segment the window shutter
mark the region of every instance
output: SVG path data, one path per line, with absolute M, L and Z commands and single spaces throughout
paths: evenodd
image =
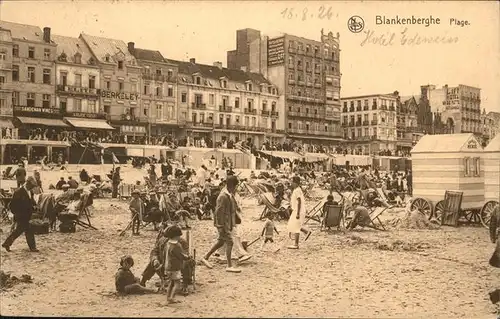
M 464 177 L 468 177 L 469 175 L 469 159 L 470 158 L 467 157 L 463 158 L 463 163 Z

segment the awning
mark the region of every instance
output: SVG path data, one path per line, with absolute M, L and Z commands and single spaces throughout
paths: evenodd
M 14 126 L 11 120 L 9 119 L 0 119 L 0 128 L 6 128 L 10 129 L 15 127 Z
M 72 118 L 71 118 L 65 118 L 70 124 L 76 128 L 98 129 L 109 130 L 114 130 L 114 128 L 108 124 L 105 120 L 95 119 Z
M 278 151 L 260 151 L 263 153 L 271 156 L 288 159 L 292 161 L 295 160 L 301 160 L 302 158 L 302 156 L 294 152 Z
M 330 158 L 327 154 L 321 153 L 305 153 L 305 161 L 308 162 L 316 162 L 326 160 Z
M 22 117 L 20 116 L 16 118 L 23 124 L 32 124 L 50 126 L 64 127 L 68 127 L 69 126 L 60 119 L 41 118 L 29 117 Z

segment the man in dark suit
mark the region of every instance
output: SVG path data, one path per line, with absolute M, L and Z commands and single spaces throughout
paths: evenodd
M 25 184 L 14 192 L 11 202 L 10 208 L 14 216 L 14 221 L 16 225 L 14 229 L 2 245 L 6 250 L 10 252 L 10 248 L 14 241 L 23 233 L 25 233 L 27 243 L 31 252 L 38 252 L 33 231 L 30 226 L 30 220 L 36 203 L 33 198 L 33 188 L 37 186 L 35 179 L 31 176 L 27 178 L 27 179 Z
M 235 176 L 229 176 L 226 181 L 226 188 L 218 195 L 214 216 L 214 225 L 217 229 L 218 233 L 218 237 L 217 241 L 214 245 L 201 261 L 209 268 L 213 267 L 208 260 L 212 254 L 216 252 L 220 248 L 225 245 L 226 249 L 227 266 L 226 270 L 227 272 L 238 273 L 242 271 L 240 269 L 232 266 L 232 262 L 231 255 L 233 244 L 232 231 L 237 222 L 237 213 L 236 215 L 237 204 L 234 196 L 238 182 L 238 178 Z

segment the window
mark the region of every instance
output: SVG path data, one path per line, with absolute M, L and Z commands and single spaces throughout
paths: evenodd
M 33 67 L 28 67 L 28 82 L 36 83 L 35 82 L 35 68 Z
M 172 85 L 168 85 L 167 91 L 167 95 L 168 97 L 172 97 L 174 96 L 173 93 L 173 87 Z
M 290 121 L 288 124 L 288 128 L 291 129 L 292 128 L 292 124 Z
M 250 117 L 246 116 L 245 117 L 244 125 L 248 127 L 249 125 L 249 118 Z
M 27 106 L 30 107 L 35 107 L 35 94 L 33 93 L 27 93 Z
M 1 51 L 0 54 L 0 60 L 1 60 L 5 61 L 6 59 L 6 53 L 5 51 Z
M 36 58 L 35 57 L 35 48 L 30 46 L 28 49 L 28 57 L 32 59 Z
M 137 83 L 132 83 L 130 84 L 131 90 L 131 92 L 136 93 L 137 91 Z
M 93 88 L 91 89 L 95 88 L 95 78 L 96 80 L 95 76 L 91 75 L 89 75 L 89 88 Z
M 96 101 L 94 100 L 88 100 L 88 112 L 91 113 L 98 113 L 98 111 L 96 105 Z
M 247 89 L 248 91 L 252 91 L 253 89 L 253 87 L 251 83 L 248 83 L 247 85 Z
M 215 103 L 215 98 L 214 94 L 209 94 L 209 103 L 210 105 L 214 105 Z
M 143 94 L 149 94 L 149 84 L 145 84 L 143 88 Z
M 255 127 L 256 127 L 256 117 L 252 117 L 252 126 Z
M 170 68 L 167 72 L 167 74 L 168 78 L 172 78 L 173 76 L 173 72 Z
M 50 108 L 50 100 L 51 96 L 48 94 L 43 94 L 43 98 L 42 105 L 43 108 Z
M 163 109 L 162 105 L 156 105 L 156 118 L 160 118 L 159 119 L 163 118 Z M 193 116 L 193 122 L 195 121 L 196 117 L 196 113 L 194 113 Z
M 240 106 L 240 101 L 239 97 L 236 97 L 235 100 L 235 108 L 239 108 Z
M 19 105 L 19 92 L 14 92 L 16 91 L 12 92 L 12 105 L 14 106 Z
M 118 69 L 122 70 L 123 68 L 123 61 L 118 61 Z
M 5 77 L 4 76 L 0 76 L 0 84 L 4 84 L 5 82 Z
M 81 87 L 82 85 L 82 75 L 80 74 L 75 74 L 75 81 L 74 85 L 78 87 Z
M 162 70 L 160 69 L 156 69 L 156 75 L 162 75 Z
M 162 94 L 162 88 L 158 86 L 157 88 L 156 86 L 155 92 L 157 97 L 161 96 Z
M 74 104 L 73 111 L 76 112 L 82 112 L 82 100 L 80 99 L 74 99 Z
M 248 109 L 249 111 L 253 109 L 253 99 L 247 99 L 247 103 Z
M 271 110 L 272 112 L 276 112 L 276 102 L 272 102 Z
M 51 84 L 51 70 L 49 69 L 43 69 L 43 83 L 46 84 Z
M 60 85 L 66 86 L 67 84 L 67 73 L 65 72 L 60 72 Z
M 182 103 L 186 103 L 187 101 L 187 94 L 186 92 L 182 92 L 181 95 L 181 101 Z
M 50 49 L 45 48 L 44 51 L 44 59 L 49 60 L 51 56 L 51 54 Z
M 109 91 L 111 88 L 111 82 L 110 81 L 106 81 L 106 87 Z
M 201 85 L 201 78 L 199 77 L 195 77 L 195 82 L 197 85 Z
M 227 80 L 222 80 L 221 83 L 221 87 L 223 88 L 227 88 Z
M 67 110 L 67 99 L 65 98 L 60 98 L 60 102 L 59 107 L 63 112 L 66 112 Z
M 14 43 L 12 53 L 13 57 L 19 57 L 19 47 L 16 43 L 15 45 Z

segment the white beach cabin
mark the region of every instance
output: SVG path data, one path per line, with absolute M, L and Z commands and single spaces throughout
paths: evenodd
M 483 154 L 483 149 L 480 143 L 471 132 L 462 134 L 428 135 L 423 136 L 411 151 L 412 159 L 413 185 L 413 208 L 419 205 L 429 205 L 430 207 L 421 210 L 428 214 L 432 213 L 437 203 L 443 200 L 446 191 L 454 191 L 463 192 L 461 210 L 481 208 L 484 202 L 484 172 L 481 168 L 481 158 Z
M 482 169 L 484 173 L 484 199 L 485 203 L 481 211 L 481 218 L 484 225 L 488 227 L 490 217 L 495 207 L 500 202 L 500 133 L 495 138 L 493 138 L 484 150 L 483 157 L 482 155 L 483 161 Z

